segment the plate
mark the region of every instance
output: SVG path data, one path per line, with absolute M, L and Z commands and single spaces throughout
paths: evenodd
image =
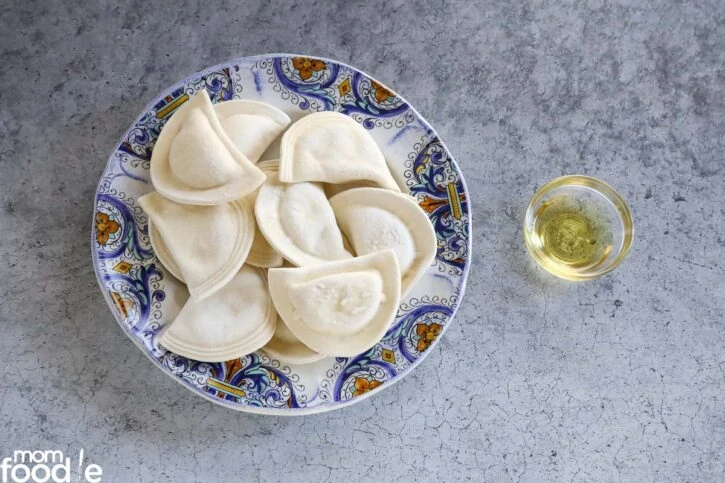
M 111 154 L 96 193 L 92 232 L 92 259 L 101 290 L 122 330 L 162 371 L 197 394 L 231 409 L 264 414 L 289 415 L 316 413 L 345 407 L 389 387 L 417 367 L 451 323 L 464 291 L 471 256 L 470 217 L 466 185 L 456 162 L 430 125 L 401 97 L 369 75 L 342 63 L 324 58 L 279 54 L 240 58 L 199 72 L 170 87 L 149 104 L 124 135 Z M 188 296 L 185 288 L 158 261 L 149 243 L 148 220 L 136 200 L 153 189 L 148 175 L 152 148 L 162 128 L 173 112 L 200 89 L 206 89 L 214 103 L 236 98 L 264 101 L 283 110 L 294 120 L 315 111 L 336 110 L 353 118 L 371 133 L 387 158 L 393 176 L 407 189 L 428 215 L 436 231 L 438 246 L 435 262 L 401 303 L 395 320 L 382 341 L 368 351 L 353 358 L 329 358 L 310 365 L 289 365 L 269 357 L 262 351 L 223 363 L 208 363 L 188 359 L 162 349 L 156 341 L 160 330 L 173 320 Z M 274 143 L 261 159 L 274 159 L 279 152 Z

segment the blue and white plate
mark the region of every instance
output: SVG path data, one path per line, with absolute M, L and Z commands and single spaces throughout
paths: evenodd
M 243 58 L 198 72 L 166 90 L 147 106 L 111 153 L 96 193 L 92 237 L 93 261 L 100 287 L 118 323 L 135 344 L 165 373 L 199 395 L 224 406 L 241 411 L 279 415 L 297 415 L 322 412 L 348 406 L 392 385 L 419 364 L 449 326 L 463 294 L 471 256 L 470 216 L 466 186 L 457 164 L 433 129 L 403 98 L 358 69 L 328 59 L 277 54 Z M 264 101 L 286 111 L 294 120 L 313 111 L 335 110 L 350 116 L 370 131 L 384 153 L 395 177 L 406 187 L 429 216 L 437 234 L 438 250 L 435 262 L 400 305 L 396 319 L 382 341 L 367 352 L 352 358 L 331 358 L 309 365 L 288 365 L 259 352 L 223 363 L 196 362 L 167 351 L 157 344 L 157 335 L 163 326 L 173 321 L 186 296 L 186 290 L 158 261 L 149 243 L 147 219 L 136 199 L 153 189 L 149 177 L 150 154 L 161 129 L 174 111 L 200 89 L 206 89 L 214 103 L 238 98 Z

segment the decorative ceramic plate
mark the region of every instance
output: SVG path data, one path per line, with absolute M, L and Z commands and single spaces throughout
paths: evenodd
M 96 193 L 92 238 L 93 263 L 104 296 L 124 332 L 165 373 L 199 395 L 232 409 L 265 414 L 288 415 L 315 413 L 345 407 L 390 386 L 410 372 L 424 358 L 449 325 L 463 295 L 471 254 L 470 219 L 466 186 L 456 162 L 428 123 L 401 96 L 355 68 L 327 59 L 286 55 L 268 55 L 240 59 L 199 72 L 167 89 L 147 107 L 122 138 L 110 156 Z M 157 344 L 157 335 L 164 325 L 173 321 L 188 295 L 184 286 L 169 274 L 156 257 L 149 243 L 148 220 L 136 200 L 153 189 L 149 177 L 150 154 L 161 130 L 175 110 L 201 89 L 206 89 L 214 103 L 239 98 L 265 101 L 285 111 L 294 120 L 314 111 L 335 110 L 350 116 L 371 132 L 387 159 L 392 173 L 427 212 L 437 234 L 438 248 L 435 262 L 400 305 L 397 316 L 384 338 L 369 351 L 351 358 L 329 358 L 310 365 L 287 365 L 260 352 L 223 363 L 196 362 L 167 351 Z

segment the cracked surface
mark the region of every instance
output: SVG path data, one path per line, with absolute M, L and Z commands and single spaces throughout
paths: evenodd
M 296 481 L 467 481 L 719 481 L 725 473 L 725 265 L 725 162 L 725 28 L 725 5 L 721 2 L 644 2 L 638 5 L 551 1 L 495 2 L 372 1 L 358 9 L 345 2 L 223 4 L 140 2 L 46 2 L 42 5 L 10 0 L 0 16 L 1 97 L 0 124 L 0 352 L 4 360 L 0 382 L 0 457 L 15 449 L 59 449 L 74 454 L 83 446 L 88 460 L 102 465 L 106 481 L 201 481 L 213 474 L 218 480 L 270 481 L 293 474 Z M 89 234 L 94 190 L 109 152 L 149 99 L 175 81 L 206 66 L 238 56 L 277 51 L 319 54 L 358 66 L 403 94 L 436 128 L 460 164 L 468 182 L 473 216 L 474 256 L 468 291 L 455 321 L 424 363 L 401 383 L 353 407 L 328 414 L 291 419 L 238 414 L 200 399 L 158 371 L 119 330 L 97 287 L 90 260 Z M 633 207 L 636 237 L 629 257 L 619 269 L 599 281 L 576 284 L 555 280 L 535 267 L 525 251 L 521 229 L 525 206 L 536 187 L 558 174 L 587 173 L 612 183 Z

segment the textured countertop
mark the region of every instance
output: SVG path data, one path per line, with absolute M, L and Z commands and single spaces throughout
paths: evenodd
M 10 1 L 0 14 L 0 458 L 18 449 L 59 449 L 74 455 L 83 447 L 88 460 L 103 466 L 104 481 L 558 481 L 723 481 L 725 469 L 725 4 L 717 0 L 697 2 L 568 2 L 372 1 L 357 9 L 351 2 L 207 2 L 38 2 Z M 459 162 L 468 182 L 473 218 L 474 252 L 467 293 L 454 323 L 423 364 L 399 384 L 350 408 L 322 415 L 290 419 L 236 413 L 203 400 L 162 374 L 121 332 L 100 294 L 91 264 L 89 237 L 94 191 L 110 150 L 149 100 L 168 85 L 204 67 L 236 57 L 269 52 L 307 53 L 338 59 L 365 70 L 398 90 L 432 123 Z M 533 266 L 524 248 L 521 227 L 524 208 L 535 188 L 556 175 L 586 173 L 611 182 L 632 205 L 636 229 L 632 253 L 618 271 L 596 282 L 560 282 Z

